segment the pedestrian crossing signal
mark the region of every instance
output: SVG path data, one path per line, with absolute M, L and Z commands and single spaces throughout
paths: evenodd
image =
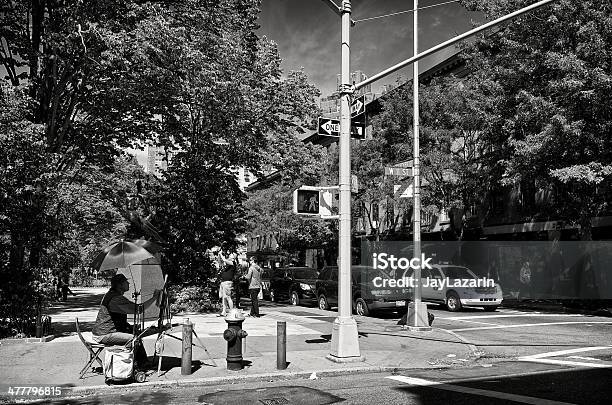
M 301 188 L 294 191 L 293 196 L 293 212 L 297 214 L 318 216 L 320 213 L 320 190 L 316 187 L 302 186 Z

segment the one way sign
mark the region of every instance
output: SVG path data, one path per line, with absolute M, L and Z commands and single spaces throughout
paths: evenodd
M 320 117 L 318 119 L 318 134 L 321 135 L 339 137 L 340 133 L 340 121 L 336 119 L 331 119 Z M 351 137 L 357 139 L 365 139 L 365 124 L 363 123 L 351 122 Z

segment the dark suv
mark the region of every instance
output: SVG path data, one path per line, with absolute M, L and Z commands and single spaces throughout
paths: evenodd
M 302 303 L 314 304 L 316 302 L 315 285 L 318 275 L 318 270 L 308 267 L 285 267 L 273 270 L 270 279 L 270 287 L 269 294 L 272 301 L 289 300 L 292 305 L 298 305 Z
M 351 270 L 352 276 L 352 301 L 353 311 L 358 315 L 368 316 L 372 312 L 382 310 L 397 310 L 404 311 L 406 307 L 406 300 L 412 295 L 412 289 L 408 287 L 404 288 L 394 287 L 376 287 L 373 281 L 376 277 L 389 278 L 383 273 L 368 266 L 352 266 Z M 316 285 L 316 289 L 319 308 L 327 310 L 332 306 L 337 306 L 338 300 L 338 267 L 327 267 L 322 270 Z

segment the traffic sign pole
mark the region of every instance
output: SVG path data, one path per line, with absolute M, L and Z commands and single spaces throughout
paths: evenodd
M 413 195 L 414 200 L 413 241 L 413 258 L 421 258 L 421 211 L 420 188 L 420 157 L 419 134 L 420 121 L 419 116 L 420 112 L 419 107 L 419 64 L 416 60 L 413 65 L 413 174 L 414 178 Z M 427 307 L 422 302 L 421 268 L 417 267 L 414 271 L 415 284 L 414 293 L 414 300 L 408 308 L 408 315 L 406 325 L 418 330 L 429 330 L 427 311 Z M 414 56 L 418 55 L 418 0 L 414 0 L 413 15 L 413 23 Z
M 350 81 L 350 26 L 351 4 L 350 0 L 343 0 L 341 9 L 342 27 L 341 46 L 342 50 L 340 122 L 339 153 L 339 253 L 338 264 L 339 271 L 338 284 L 338 315 L 332 326 L 331 350 L 328 359 L 341 362 L 352 361 L 363 361 L 359 348 L 357 324 L 352 314 L 351 279 L 351 172 L 350 145 L 351 139 L 350 134 L 351 120 L 350 111 L 352 87 Z

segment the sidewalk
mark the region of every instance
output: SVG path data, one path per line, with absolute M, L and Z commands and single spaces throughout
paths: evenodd
M 227 371 L 225 359 L 227 344 L 222 335 L 227 326 L 224 319 L 213 314 L 183 314 L 173 319 L 173 323 L 181 323 L 188 317 L 196 333 L 212 358 L 212 362 L 205 351 L 197 347 L 193 348 L 193 374 L 185 376 L 181 375 L 180 359 L 181 341 L 166 337 L 161 376 L 155 371 L 149 372 L 145 385 L 186 384 L 218 384 L 248 379 L 252 380 L 289 379 L 309 376 L 314 372 L 321 376 L 342 373 L 389 371 L 396 369 L 436 368 L 465 365 L 476 359 L 475 348 L 461 341 L 458 336 L 436 328 L 426 332 L 409 332 L 377 318 L 356 317 L 359 329 L 359 341 L 361 353 L 366 358 L 363 362 L 335 363 L 325 357 L 330 353 L 332 322 L 338 316 L 336 312 L 264 302 L 261 310 L 262 318 L 247 318 L 242 326 L 249 335 L 246 340 L 245 369 L 238 371 Z M 5 385 L 49 385 L 67 387 L 75 394 L 81 395 L 107 388 L 102 375 L 90 373 L 83 379 L 79 379 L 79 372 L 88 359 L 88 353 L 74 331 L 74 318 L 78 316 L 83 330 L 91 330 L 104 289 L 75 289 L 78 295 L 50 310 L 56 334 L 55 339 L 45 343 L 0 344 L 0 356 L 4 365 L 0 370 L 0 380 Z M 276 370 L 276 333 L 278 321 L 285 321 L 287 326 L 287 370 Z M 144 338 L 144 342 L 149 357 L 153 355 L 156 335 Z M 180 326 L 175 336 L 181 337 Z

